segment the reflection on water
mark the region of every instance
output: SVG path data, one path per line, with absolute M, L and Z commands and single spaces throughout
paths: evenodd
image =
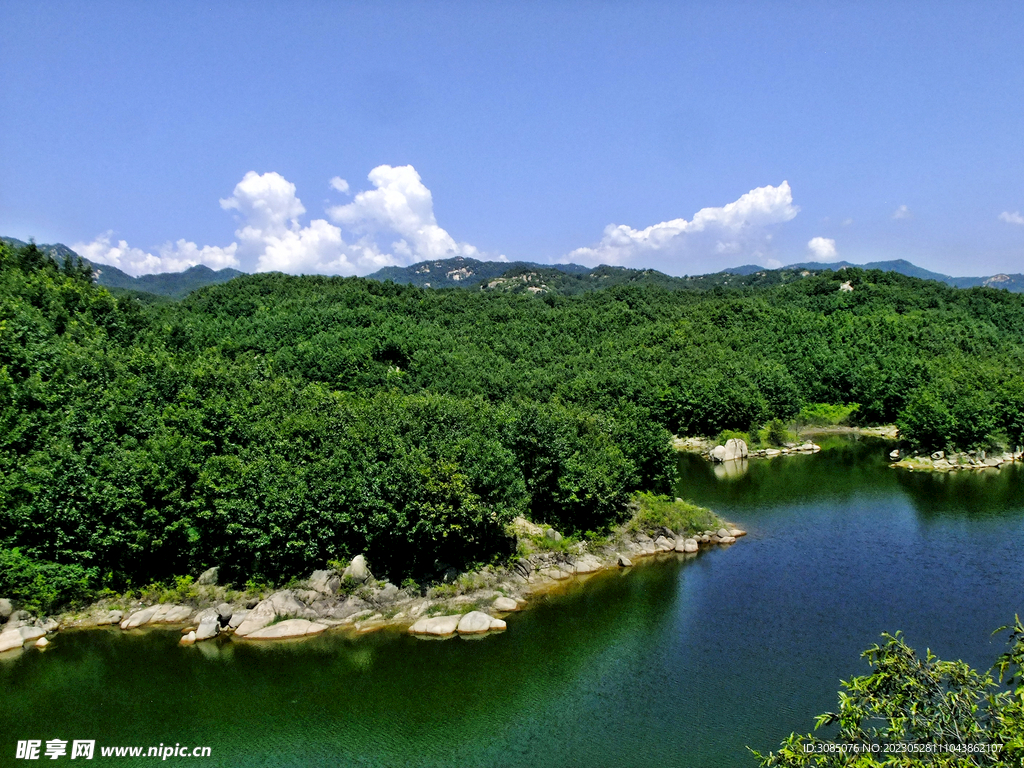
M 262 644 L 221 639 L 180 648 L 173 630 L 130 633 L 108 630 L 59 634 L 49 650 L 0 655 L 0 764 L 14 754 L 16 739 L 96 739 L 98 744 L 208 744 L 214 756 L 201 764 L 233 766 L 554 766 L 577 765 L 754 766 L 746 747 L 770 749 L 793 730 L 810 731 L 815 714 L 834 707 L 838 681 L 867 670 L 858 654 L 884 631 L 904 630 L 910 644 L 987 668 L 1002 648 L 990 631 L 1024 610 L 1024 502 L 1021 471 L 1011 467 L 994 474 L 927 475 L 890 470 L 881 441 L 834 439 L 818 454 L 747 461 L 746 471 L 718 478 L 715 467 L 697 457 L 681 456 L 678 494 L 714 509 L 751 532 L 732 547 L 603 574 L 509 618 L 507 632 L 477 641 L 423 642 L 393 631 L 354 638 L 334 633 L 299 641 Z
M 748 460 L 744 458 L 713 464 L 713 471 L 716 479 L 721 480 L 735 479 L 741 477 L 747 472 L 748 466 Z

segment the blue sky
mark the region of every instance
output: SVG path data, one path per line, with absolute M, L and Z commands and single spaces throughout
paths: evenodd
M 302 3 L 55 3 L 0 0 L 0 110 L 0 234 L 65 244 L 132 273 L 174 270 L 199 262 L 244 269 L 365 274 L 379 267 L 447 255 L 653 267 L 672 274 L 698 274 L 747 263 L 776 265 L 811 259 L 865 261 L 901 258 L 954 276 L 1024 271 L 1024 3 L 951 3 Z

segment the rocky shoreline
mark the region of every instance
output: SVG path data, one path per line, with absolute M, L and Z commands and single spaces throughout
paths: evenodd
M 966 470 L 981 470 L 995 468 L 1024 460 L 1024 453 L 1020 450 L 989 455 L 984 451 L 972 451 L 946 454 L 943 450 L 929 454 L 905 453 L 895 449 L 889 453 L 890 467 L 906 469 L 914 471 L 952 472 Z
M 531 599 L 602 571 L 633 567 L 633 560 L 657 556 L 693 558 L 703 549 L 731 545 L 746 532 L 728 524 L 714 531 L 684 532 L 663 528 L 633 533 L 622 529 L 599 546 L 582 542 L 569 548 L 525 554 L 508 567 L 492 567 L 454 576 L 447 582 L 428 589 L 402 589 L 386 581 L 375 580 L 364 557 L 358 555 L 343 571 L 319 570 L 297 586 L 260 596 L 239 594 L 217 584 L 217 568 L 210 569 L 196 580 L 197 597 L 188 601 L 150 605 L 138 600 L 126 604 L 104 599 L 79 612 L 44 618 L 14 610 L 8 600 L 0 600 L 0 653 L 13 652 L 30 645 L 42 649 L 52 644 L 47 638 L 67 629 L 116 628 L 126 632 L 155 627 L 181 627 L 181 644 L 190 645 L 221 637 L 243 642 L 314 636 L 332 629 L 362 634 L 393 627 L 423 638 L 450 638 L 463 635 L 485 635 L 506 630 L 508 616 L 527 607 Z M 513 525 L 520 540 L 561 540 L 559 533 L 518 518 Z

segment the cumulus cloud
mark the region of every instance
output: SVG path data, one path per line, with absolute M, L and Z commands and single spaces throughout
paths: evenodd
M 150 273 L 165 272 L 179 272 L 196 265 L 203 264 L 217 270 L 228 267 L 238 267 L 240 263 L 236 256 L 237 244 L 233 243 L 226 247 L 208 246 L 199 247 L 195 243 L 180 239 L 174 244 L 168 243 L 157 249 L 157 255 L 129 245 L 124 239 L 113 242 L 113 232 L 109 231 L 98 236 L 90 243 L 78 242 L 71 246 L 72 250 L 93 263 L 115 267 L 133 276 Z
M 1024 216 L 1019 212 L 1012 212 L 1004 211 L 998 215 L 999 220 L 1003 221 L 1010 224 L 1024 225 Z
M 791 220 L 798 214 L 799 207 L 794 205 L 789 184 L 785 181 L 777 187 L 767 186 L 754 189 L 725 206 L 704 208 L 697 212 L 690 221 L 680 218 L 659 223 L 640 230 L 624 225 L 611 224 L 606 227 L 600 243 L 595 246 L 579 248 L 567 254 L 564 260 L 592 264 L 622 265 L 640 256 L 661 255 L 678 256 L 694 248 L 722 255 L 748 254 L 752 258 L 765 260 L 763 249 L 771 238 L 765 227 Z
M 808 243 L 808 248 L 816 260 L 824 262 L 835 260 L 838 254 L 837 253 L 835 240 L 822 237 L 814 237 Z
M 904 205 L 900 205 L 892 215 L 892 219 L 897 220 L 907 219 L 911 217 L 911 213 L 907 205 L 903 204 Z
M 383 165 L 373 168 L 367 179 L 374 185 L 374 189 L 357 193 L 351 203 L 329 208 L 327 213 L 333 221 L 358 234 L 371 238 L 382 234 L 399 236 L 391 245 L 396 255 L 408 259 L 415 258 L 423 260 L 478 255 L 477 249 L 466 243 L 457 243 L 446 230 L 437 225 L 433 209 L 432 195 L 412 165 L 395 167 Z
M 234 242 L 225 247 L 197 245 L 184 239 L 158 248 L 156 254 L 130 246 L 124 240 L 113 241 L 113 232 L 104 233 L 90 243 L 77 243 L 73 249 L 92 262 L 113 265 L 133 275 L 181 270 L 199 263 L 215 268 L 246 266 L 257 271 L 280 271 L 293 273 L 364 274 L 386 266 L 438 258 L 480 255 L 471 244 L 457 242 L 436 222 L 431 193 L 412 166 L 394 167 L 383 165 L 373 169 L 368 177 L 374 188 L 357 194 L 350 204 L 331 207 L 327 212 L 335 224 L 321 218 L 302 223 L 307 210 L 298 197 L 295 185 L 276 172 L 258 173 L 250 170 L 235 187 L 230 197 L 219 200 L 222 210 L 234 212 L 238 223 Z M 332 189 L 347 194 L 350 184 L 336 175 L 328 182 Z

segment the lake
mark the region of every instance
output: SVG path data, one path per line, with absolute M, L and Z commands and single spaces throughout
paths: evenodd
M 389 631 L 357 638 L 339 634 L 259 645 L 222 639 L 189 647 L 176 646 L 177 630 L 124 633 L 113 629 L 59 633 L 47 650 L 0 656 L 0 764 L 26 764 L 13 759 L 17 739 L 95 739 L 99 746 L 178 744 L 211 747 L 209 759 L 167 759 L 172 763 L 233 766 L 755 766 L 746 748 L 773 749 L 790 731 L 811 731 L 815 714 L 835 708 L 839 681 L 869 670 L 859 654 L 885 631 L 903 630 L 910 646 L 987 669 L 1006 645 L 991 632 L 1024 611 L 1024 472 L 1018 467 L 952 475 L 912 473 L 887 468 L 884 441 L 824 437 L 820 454 L 751 461 L 743 474 L 721 476 L 698 456 L 682 455 L 677 494 L 711 508 L 750 533 L 730 547 L 601 575 L 508 618 L 508 632 L 478 640 L 429 641 Z

